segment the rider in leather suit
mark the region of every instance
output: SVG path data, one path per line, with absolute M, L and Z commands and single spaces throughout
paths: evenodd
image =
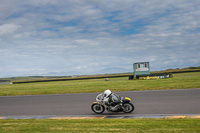
M 99 94 L 96 99 L 98 101 L 103 101 L 106 105 L 110 107 L 109 110 L 113 111 L 117 111 L 117 110 L 119 106 L 118 104 L 120 103 L 121 97 L 114 93 L 113 93 L 109 90 L 105 90 L 104 93 Z

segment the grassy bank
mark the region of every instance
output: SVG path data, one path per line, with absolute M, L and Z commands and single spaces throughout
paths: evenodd
M 169 133 L 172 132 L 177 132 L 181 133 L 188 132 L 196 133 L 200 132 L 200 119 L 96 119 L 74 120 L 38 120 L 34 119 L 28 120 L 29 119 L 25 120 L 0 120 L 0 129 L 1 133 L 6 133 L 11 132 L 13 133 L 18 132 L 22 133 L 23 132 L 27 133 L 32 132 L 65 132 L 98 132 L 135 132 L 150 132 L 154 133 L 165 132 Z
M 98 92 L 102 92 L 106 89 L 110 89 L 113 91 L 125 91 L 146 90 L 152 90 L 173 89 L 177 89 L 196 88 L 200 88 L 200 72 L 194 72 L 192 73 L 186 73 L 174 74 L 173 78 L 166 79 L 152 80 L 128 80 L 126 76 L 126 78 L 112 78 L 108 79 L 111 81 L 105 81 L 105 79 L 93 79 L 85 80 L 63 81 L 46 82 L 30 83 L 18 84 L 6 85 L 0 85 L 0 96 L 21 95 L 32 95 L 55 94 L 76 93 Z

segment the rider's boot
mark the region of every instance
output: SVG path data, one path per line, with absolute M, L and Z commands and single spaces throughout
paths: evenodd
M 111 111 L 115 112 L 116 111 L 119 109 L 117 108 L 121 105 L 117 105 L 113 107 L 111 107 Z

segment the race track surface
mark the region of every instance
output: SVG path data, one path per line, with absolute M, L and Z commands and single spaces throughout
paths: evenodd
M 96 96 L 100 93 L 88 93 L 84 94 L 80 94 L 69 94 L 47 95 L 25 96 L 12 96 L 0 97 L 0 116 L 34 116 L 32 115 L 43 116 L 52 115 L 59 116 L 63 115 L 80 116 L 86 116 L 84 115 L 90 116 L 97 115 L 91 111 L 91 105 L 93 101 L 94 103 Z M 184 89 L 180 90 L 171 90 L 139 91 L 119 92 L 115 92 L 121 96 L 126 96 L 131 98 L 136 109 L 132 113 L 128 114 L 120 113 L 111 113 L 105 112 L 101 115 L 117 115 L 121 116 L 126 115 L 126 116 L 137 115 L 143 115 L 176 114 L 200 114 L 200 89 Z

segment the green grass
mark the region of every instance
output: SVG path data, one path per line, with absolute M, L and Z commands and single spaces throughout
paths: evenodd
M 13 120 L 0 120 L 0 132 L 3 133 L 16 133 L 18 132 L 23 133 L 39 132 L 43 133 L 48 132 L 57 132 L 55 133 L 64 132 L 75 132 L 73 133 L 86 132 L 94 133 L 99 132 L 128 132 L 133 133 L 142 132 L 163 133 L 161 132 L 170 133 L 177 133 L 175 132 L 182 133 L 188 132 L 193 133 L 199 133 L 200 131 L 200 119 L 96 119 L 74 120 L 49 120 L 45 119 L 41 120 L 32 119 L 28 120 L 29 119 L 23 120 L 15 120 L 11 119 Z
M 179 89 L 196 88 L 200 88 L 200 72 L 191 72 L 193 73 L 188 73 L 174 74 L 173 78 L 166 79 L 152 80 L 128 80 L 127 81 L 128 77 L 122 78 L 110 78 L 110 81 L 105 81 L 105 79 L 100 79 L 82 80 L 60 81 L 46 82 L 28 83 L 20 84 L 4 85 L 0 85 L 0 96 L 21 95 L 35 95 L 52 94 L 56 94 L 77 93 L 99 92 L 103 92 L 106 89 L 110 89 L 115 92 L 118 91 L 126 91 L 147 90 L 153 90 L 174 89 Z

